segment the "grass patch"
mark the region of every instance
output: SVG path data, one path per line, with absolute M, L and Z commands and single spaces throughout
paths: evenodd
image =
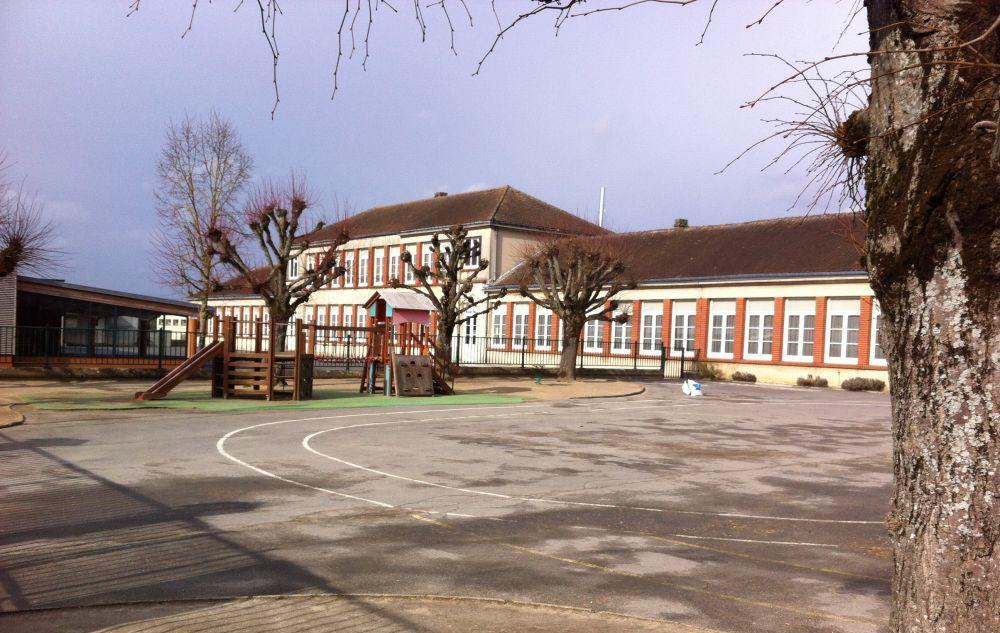
M 489 404 L 519 403 L 524 401 L 523 397 L 497 394 L 459 394 L 447 396 L 401 398 L 361 394 L 357 390 L 335 389 L 318 387 L 314 391 L 314 399 L 298 402 L 282 401 L 270 402 L 250 398 L 212 399 L 206 387 L 204 392 L 181 392 L 169 394 L 165 399 L 150 401 L 139 401 L 122 394 L 94 393 L 68 393 L 64 391 L 46 392 L 19 397 L 19 402 L 30 405 L 39 410 L 107 410 L 180 409 L 210 411 L 259 411 L 309 409 L 333 409 L 366 407 Z

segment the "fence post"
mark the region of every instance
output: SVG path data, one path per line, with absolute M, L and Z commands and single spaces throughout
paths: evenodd
M 681 354 L 680 363 L 680 379 L 683 381 L 685 377 L 685 346 L 681 346 L 680 349 Z
M 661 344 L 660 351 L 660 373 L 663 374 L 665 373 L 666 362 L 667 354 L 666 355 L 667 348 Z
M 522 369 L 525 368 L 525 362 L 526 350 L 527 346 L 525 337 L 521 337 L 521 353 L 520 366 Z
M 163 368 L 163 359 L 165 351 L 164 346 L 165 326 L 161 325 L 159 336 L 158 355 L 158 368 L 162 370 Z
M 187 338 L 186 343 L 186 357 L 189 358 L 193 356 L 197 352 L 198 346 L 198 334 L 201 330 L 199 318 L 188 318 L 187 323 L 186 334 Z
M 639 346 L 639 342 L 635 341 L 633 344 L 633 371 L 637 370 L 637 365 Z

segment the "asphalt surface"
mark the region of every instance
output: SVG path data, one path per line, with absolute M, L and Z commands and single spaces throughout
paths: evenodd
M 0 631 L 23 631 L 403 631 L 878 631 L 885 627 L 889 596 L 889 550 L 884 525 L 891 485 L 889 401 L 885 395 L 724 384 L 707 385 L 704 399 L 684 398 L 677 384 L 650 384 L 645 395 L 628 398 L 449 407 L 428 400 L 407 408 L 292 412 L 160 415 L 26 425 L 0 431 Z

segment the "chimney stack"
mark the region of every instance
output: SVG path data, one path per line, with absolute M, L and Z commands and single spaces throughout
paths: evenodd
M 681 229 L 688 228 L 689 224 L 687 218 L 677 218 L 674 222 L 673 227 L 676 229 Z
M 439 191 L 440 192 L 436 192 L 434 195 L 435 198 L 448 196 L 447 195 L 449 194 L 447 192 Z

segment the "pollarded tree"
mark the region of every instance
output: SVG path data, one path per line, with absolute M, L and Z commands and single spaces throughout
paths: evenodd
M 37 198 L 26 191 L 23 186 L 14 186 L 6 176 L 6 171 L 9 167 L 6 154 L 0 151 L 0 278 L 14 273 L 19 266 L 27 270 L 42 271 L 56 266 L 59 254 L 53 245 L 55 228 L 52 223 L 44 218 L 42 207 Z
M 231 238 L 231 230 L 214 226 L 208 232 L 208 236 L 222 263 L 228 267 L 264 301 L 279 345 L 279 351 L 284 349 L 288 323 L 294 319 L 297 308 L 307 302 L 312 294 L 344 274 L 345 270 L 340 264 L 338 250 L 348 239 L 346 221 L 340 221 L 342 229 L 325 248 L 320 257 L 304 261 L 304 253 L 312 246 L 305 231 L 306 213 L 311 206 L 305 183 L 293 176 L 286 185 L 265 184 L 255 188 L 239 217 L 241 225 L 247 229 L 251 237 L 246 243 Z M 259 266 L 253 263 L 259 252 L 266 263 Z M 321 223 L 311 230 L 323 228 Z
M 443 234 L 435 233 L 430 242 L 431 263 L 414 262 L 410 251 L 405 251 L 400 255 L 404 265 L 412 274 L 415 281 L 410 284 L 393 277 L 388 281 L 392 287 L 410 289 L 428 298 L 437 310 L 436 344 L 443 358 L 451 360 L 452 356 L 452 341 L 456 327 L 487 312 L 506 291 L 494 296 L 475 297 L 472 290 L 480 274 L 488 268 L 490 262 L 481 256 L 481 244 L 477 241 L 468 239 L 468 231 L 463 225 L 453 225 Z
M 627 267 L 623 252 L 605 237 L 571 237 L 548 241 L 536 250 L 526 255 L 524 262 L 530 280 L 521 284 L 520 293 L 559 317 L 562 327 L 562 346 L 558 376 L 559 380 L 574 381 L 576 377 L 576 364 L 581 336 L 587 321 L 594 320 L 623 322 L 632 316 L 628 314 L 615 314 L 619 307 L 616 298 L 622 291 L 635 287 L 635 283 L 627 280 Z

